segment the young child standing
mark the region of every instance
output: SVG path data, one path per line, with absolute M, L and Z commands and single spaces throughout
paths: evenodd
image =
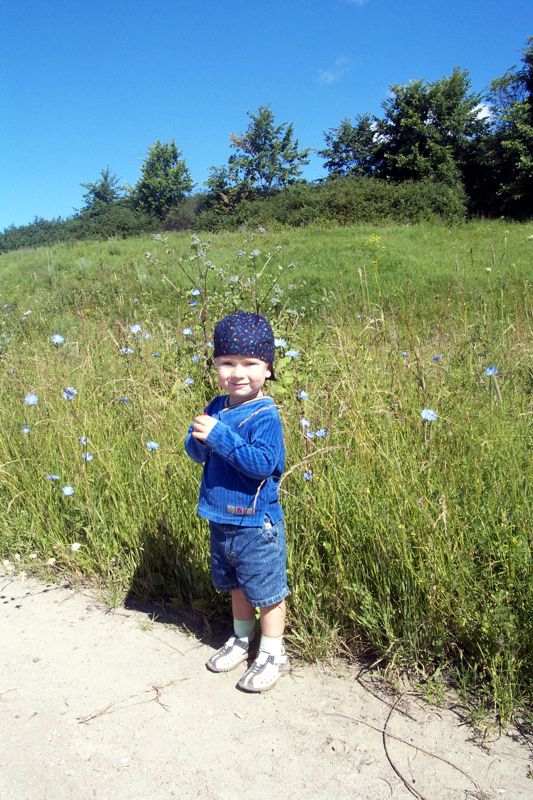
M 260 692 L 272 688 L 289 665 L 283 644 L 287 588 L 284 519 L 278 496 L 278 486 L 284 466 L 285 451 L 281 421 L 273 400 L 263 395 L 264 381 L 273 378 L 275 347 L 273 331 L 266 319 L 261 315 L 239 311 L 217 322 L 214 333 L 214 358 L 219 386 L 226 393 L 212 400 L 203 413 L 195 417 L 185 440 L 185 449 L 190 458 L 204 465 L 197 512 L 210 523 L 211 580 L 217 590 L 231 592 L 234 634 L 205 664 L 213 672 L 229 671 L 246 661 L 255 630 L 255 609 L 259 607 L 261 635 L 257 657 L 236 685 L 245 691 Z

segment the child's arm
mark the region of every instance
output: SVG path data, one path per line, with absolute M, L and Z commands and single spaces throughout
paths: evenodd
M 206 459 L 209 449 L 203 440 L 202 441 L 192 435 L 195 426 L 191 424 L 184 441 L 185 451 L 191 459 L 197 463 L 204 463 Z M 215 407 L 216 399 L 211 401 L 203 413 L 205 415 L 209 415 L 210 411 Z
M 277 413 L 267 412 L 259 415 L 248 424 L 253 424 L 253 433 L 251 437 L 251 442 L 246 441 L 220 419 L 210 431 L 206 440 L 207 446 L 227 461 L 237 470 L 247 476 L 256 479 L 266 479 L 272 474 L 278 464 L 283 451 L 283 439 L 281 423 Z
M 204 463 L 208 452 L 208 448 L 206 444 L 198 440 L 192 436 L 193 426 L 191 423 L 184 442 L 185 451 L 190 458 L 197 463 Z

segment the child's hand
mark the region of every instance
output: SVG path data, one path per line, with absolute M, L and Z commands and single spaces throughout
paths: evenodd
M 194 418 L 192 436 L 199 441 L 205 442 L 212 428 L 217 424 L 218 420 L 206 414 L 202 414 Z

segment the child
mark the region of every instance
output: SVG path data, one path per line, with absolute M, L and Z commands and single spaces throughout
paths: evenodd
M 284 466 L 285 451 L 280 417 L 272 399 L 264 396 L 262 390 L 266 379 L 273 379 L 275 348 L 273 332 L 267 320 L 261 315 L 240 311 L 226 317 L 216 324 L 214 335 L 214 358 L 219 386 L 228 393 L 213 399 L 203 413 L 196 417 L 185 440 L 186 453 L 195 461 L 204 464 L 197 514 L 209 520 L 212 583 L 219 591 L 231 591 L 234 634 L 205 664 L 213 672 L 229 671 L 246 661 L 255 629 L 255 607 L 260 609 L 261 638 L 256 659 L 237 684 L 238 688 L 252 692 L 270 690 L 289 665 L 283 644 L 287 587 L 284 521 L 277 490 Z

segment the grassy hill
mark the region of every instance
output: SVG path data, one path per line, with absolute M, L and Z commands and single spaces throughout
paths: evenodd
M 393 666 L 452 676 L 460 687 L 507 719 L 530 693 L 533 659 L 530 519 L 530 351 L 533 225 L 480 222 L 451 228 L 429 224 L 400 227 L 310 228 L 287 232 L 226 233 L 200 239 L 187 235 L 76 244 L 0 255 L 0 406 L 4 428 L 0 443 L 0 571 L 64 572 L 97 578 L 116 602 L 128 592 L 168 598 L 208 616 L 223 613 L 227 602 L 210 588 L 206 526 L 195 514 L 200 471 L 185 456 L 181 443 L 190 421 L 216 390 L 208 364 L 213 323 L 233 307 L 260 308 L 271 320 L 280 341 L 276 383 L 271 387 L 284 421 L 288 456 L 281 497 L 287 516 L 290 586 L 289 643 L 305 658 L 323 657 L 334 652 L 367 653 Z

